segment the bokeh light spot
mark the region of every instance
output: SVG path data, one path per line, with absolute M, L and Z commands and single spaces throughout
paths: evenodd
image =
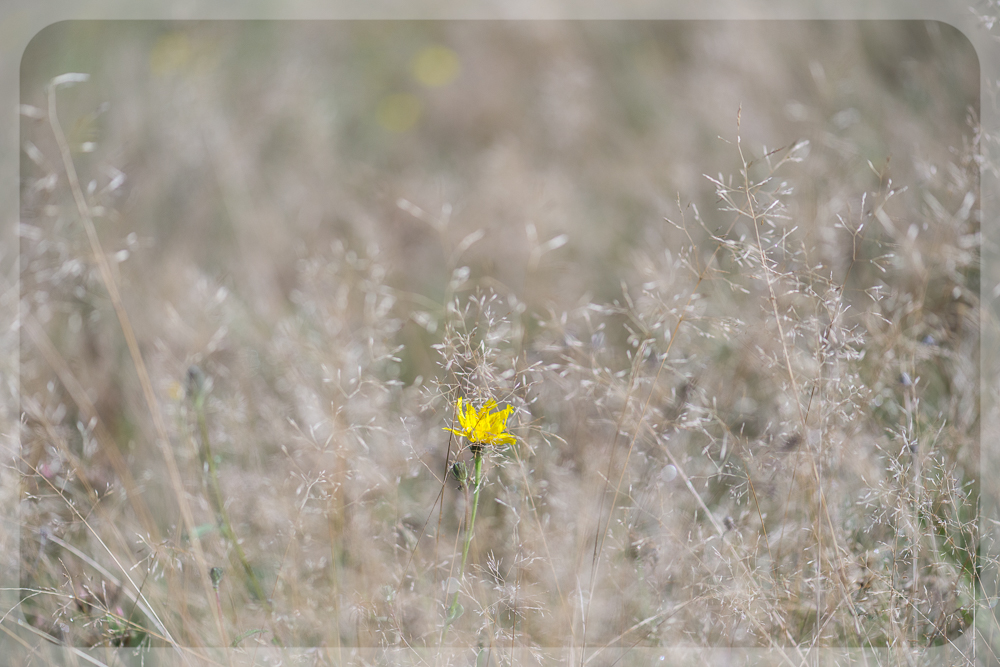
M 458 55 L 450 48 L 439 45 L 423 48 L 413 59 L 412 68 L 414 78 L 420 83 L 429 87 L 440 87 L 451 83 L 459 74 L 461 65 Z
M 192 57 L 192 48 L 186 36 L 179 32 L 172 32 L 164 35 L 157 40 L 150 53 L 150 71 L 157 76 L 163 76 L 184 68 L 190 61 Z
M 379 102 L 376 113 L 378 122 L 383 128 L 392 132 L 404 132 L 412 128 L 418 122 L 422 109 L 421 101 L 415 95 L 407 93 L 391 94 Z

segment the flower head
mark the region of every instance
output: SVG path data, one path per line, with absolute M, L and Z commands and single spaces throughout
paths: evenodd
M 506 422 L 513 409 L 510 405 L 499 411 L 496 401 L 492 399 L 488 400 L 484 406 L 477 411 L 472 405 L 465 404 L 463 410 L 463 398 L 459 397 L 456 403 L 456 410 L 460 429 L 448 428 L 443 429 L 467 438 L 474 447 L 479 446 L 515 443 L 515 438 L 507 430 Z

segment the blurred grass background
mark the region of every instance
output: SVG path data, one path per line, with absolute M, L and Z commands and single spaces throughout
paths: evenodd
M 453 484 L 438 515 L 453 397 L 495 391 L 518 408 L 519 455 L 498 454 L 477 540 L 476 588 L 448 641 L 470 646 L 665 645 L 824 646 L 952 643 L 971 624 L 978 473 L 978 63 L 968 40 L 948 25 L 924 22 L 65 22 L 44 29 L 30 44 L 22 60 L 21 303 L 93 402 L 96 420 L 72 399 L 37 340 L 22 340 L 22 584 L 26 590 L 64 592 L 25 599 L 28 623 L 72 645 L 219 645 L 211 595 L 198 582 L 190 543 L 124 339 L 82 230 L 47 116 L 47 84 L 65 72 L 86 72 L 90 81 L 59 90 L 59 116 L 157 394 L 209 562 L 225 570 L 218 607 L 226 640 L 284 646 L 436 646 L 465 504 Z M 800 161 L 781 167 L 759 192 L 783 204 L 765 236 L 797 355 L 782 358 L 764 274 L 753 263 L 754 226 L 726 211 L 724 192 L 705 173 L 739 191 L 742 148 L 755 180 L 794 148 Z M 271 601 L 255 595 L 212 506 L 196 397 L 204 390 L 206 430 L 235 534 Z M 112 571 L 109 553 L 137 566 L 171 640 L 62 541 Z M 94 432 L 99 421 L 123 456 L 152 518 L 147 521 Z M 668 444 L 726 534 L 716 537 L 661 448 Z M 602 516 L 610 472 L 624 466 L 629 491 L 614 522 Z M 591 556 L 599 521 L 609 520 L 610 553 L 599 567 Z M 826 472 L 800 489 L 805 464 L 786 455 L 802 447 Z M 926 584 L 922 591 L 881 560 L 889 547 Z M 761 562 L 743 573 L 725 547 L 733 536 Z M 615 452 L 620 428 L 636 433 L 634 459 Z M 921 442 L 928 458 L 903 459 L 898 439 Z M 796 428 L 794 405 L 810 405 L 825 405 Z M 893 513 L 866 511 L 863 488 Z M 858 383 L 842 395 L 829 370 Z M 807 387 L 797 397 L 785 381 L 791 372 Z M 654 412 L 635 417 L 648 394 Z

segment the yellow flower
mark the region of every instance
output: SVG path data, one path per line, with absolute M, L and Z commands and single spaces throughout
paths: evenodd
M 481 409 L 477 410 L 471 405 L 466 404 L 463 411 L 463 398 L 459 397 L 456 403 L 457 412 L 460 429 L 447 428 L 443 429 L 467 438 L 473 446 L 493 445 L 514 443 L 515 439 L 507 430 L 506 422 L 513 409 L 510 405 L 499 411 L 496 401 L 491 398 Z

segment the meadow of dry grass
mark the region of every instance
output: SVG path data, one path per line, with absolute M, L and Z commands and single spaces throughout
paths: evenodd
M 20 576 L 15 608 L 3 623 L 29 663 L 62 657 L 77 664 L 642 664 L 740 660 L 799 665 L 821 650 L 872 664 L 969 664 L 996 659 L 995 574 L 977 522 L 980 479 L 979 73 L 975 53 L 960 32 L 939 23 L 626 23 L 622 22 L 88 23 L 58 23 L 36 36 L 22 60 L 20 328 L 1 342 L 20 349 L 19 487 L 2 490 L 17 507 L 18 547 L 1 555 Z M 453 475 L 458 460 L 472 468 L 470 442 L 450 434 L 457 398 L 512 407 L 513 444 L 489 447 L 467 566 L 460 567 L 473 490 Z

